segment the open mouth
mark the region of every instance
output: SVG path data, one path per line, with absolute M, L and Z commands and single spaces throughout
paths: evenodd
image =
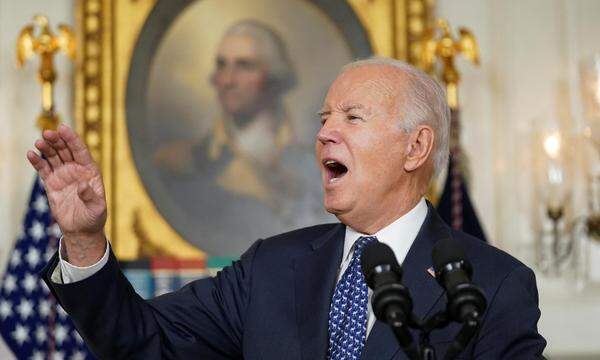
M 327 174 L 327 182 L 333 182 L 338 180 L 345 176 L 349 169 L 343 164 L 335 160 L 329 159 L 322 161 Z

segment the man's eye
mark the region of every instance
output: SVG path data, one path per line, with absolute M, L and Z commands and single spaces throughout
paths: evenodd
M 228 60 L 226 57 L 219 55 L 215 58 L 215 62 L 216 66 L 221 67 L 225 67 L 227 64 Z
M 348 117 L 347 117 L 350 122 L 357 122 L 362 121 L 362 118 L 360 116 L 352 115 L 348 115 Z
M 320 120 L 320 124 L 323 125 L 324 125 L 327 119 L 326 117 L 321 117 Z
M 254 69 L 258 68 L 258 64 L 254 62 L 247 60 L 241 60 L 236 63 L 237 67 L 241 70 L 248 71 L 256 70 Z

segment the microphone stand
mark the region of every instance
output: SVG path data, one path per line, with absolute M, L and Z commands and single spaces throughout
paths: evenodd
M 430 334 L 433 330 L 442 328 L 448 325 L 450 321 L 445 311 L 440 311 L 429 318 L 425 322 L 420 328 L 420 338 L 422 358 L 424 360 L 436 360 L 436 355 L 435 350 L 430 344 Z
M 409 330 L 404 322 L 392 319 L 388 319 L 388 323 L 391 327 L 394 334 L 398 342 L 410 360 L 421 360 L 420 350 L 413 338 Z
M 470 313 L 465 320 L 461 329 L 450 346 L 445 355 L 443 360 L 451 360 L 455 358 L 467 345 L 476 333 L 479 328 L 480 323 L 478 318 L 477 318 Z
M 410 321 L 390 316 L 387 322 L 391 327 L 398 342 L 410 360 L 436 360 L 436 351 L 430 343 L 430 335 L 432 331 L 446 327 L 452 320 L 446 311 L 440 311 L 429 318 L 424 322 L 420 321 L 415 314 L 411 314 Z M 455 358 L 464 350 L 479 328 L 480 324 L 479 318 L 472 314 L 466 316 L 461 328 L 443 358 L 445 360 L 451 360 Z M 419 343 L 415 343 L 413 338 L 408 329 L 407 325 L 419 331 Z

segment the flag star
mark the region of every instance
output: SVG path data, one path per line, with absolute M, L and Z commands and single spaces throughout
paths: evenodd
M 1 300 L 0 303 L 0 317 L 2 318 L 3 322 L 7 317 L 12 316 L 13 313 L 12 308 L 12 303 L 6 300 Z
M 38 214 L 42 214 L 48 210 L 48 204 L 45 196 L 44 196 L 40 194 L 36 198 L 32 205 L 34 209 Z
M 51 360 L 64 360 L 64 353 L 61 351 L 55 351 L 52 355 Z
M 14 276 L 11 274 L 10 274 L 6 276 L 3 286 L 6 293 L 9 294 L 13 291 L 15 290 L 16 286 L 17 285 L 15 276 Z
M 46 330 L 44 326 L 38 325 L 35 331 L 35 337 L 37 341 L 37 342 L 41 344 L 45 342 L 47 338 Z
M 29 328 L 20 324 L 17 324 L 14 331 L 11 334 L 12 336 L 19 345 L 20 346 L 22 346 L 24 342 L 29 340 Z
M 49 227 L 48 228 L 47 235 L 50 236 L 57 238 L 60 238 L 62 234 L 59 226 L 56 222 Z
M 34 247 L 29 247 L 27 254 L 26 253 L 25 258 L 31 268 L 34 268 L 39 264 L 40 260 L 40 254 L 39 250 Z
M 38 350 L 35 350 L 30 358 L 30 360 L 45 360 L 44 353 Z
M 20 303 L 17 307 L 17 311 L 20 315 L 23 320 L 25 320 L 30 316 L 32 315 L 33 311 L 33 307 L 32 302 L 24 298 L 22 298 Z
M 75 330 L 73 330 L 72 335 L 72 336 L 78 344 L 83 345 L 84 342 L 82 338 L 79 333 Z
M 35 276 L 29 273 L 27 273 L 21 283 L 22 287 L 25 289 L 28 294 L 30 294 L 37 288 L 37 284 L 38 278 Z
M 71 356 L 69 359 L 70 360 L 85 360 L 85 353 L 81 351 L 75 351 Z
M 33 224 L 32 225 L 29 229 L 29 234 L 35 241 L 39 241 L 40 240 L 44 237 L 45 233 L 45 229 L 43 224 L 37 220 L 33 220 Z
M 49 316 L 51 309 L 51 305 L 49 300 L 40 300 L 38 306 L 38 312 L 41 317 L 46 318 Z
M 67 327 L 64 326 L 60 324 L 58 324 L 55 329 L 54 336 L 56 342 L 59 346 L 65 341 L 68 339 L 68 334 Z
M 21 262 L 21 254 L 20 250 L 16 249 L 12 252 L 10 263 L 13 268 L 18 266 Z

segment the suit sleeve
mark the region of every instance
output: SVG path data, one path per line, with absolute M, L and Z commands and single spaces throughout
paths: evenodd
M 535 277 L 532 270 L 523 265 L 515 269 L 505 277 L 488 307 L 488 312 L 485 318 L 477 340 L 473 349 L 473 358 L 478 359 L 541 359 L 546 343 L 545 339 L 538 333 L 537 323 L 541 315 L 538 304 L 538 294 Z
M 119 268 L 116 258 L 111 251 L 108 263 L 98 272 L 86 279 L 70 284 L 58 284 L 51 281 L 50 276 L 59 262 L 56 254 L 41 274 L 54 295 L 72 319 L 76 327 L 93 353 L 100 359 L 173 359 L 177 358 L 222 359 L 241 358 L 244 320 L 249 301 L 249 295 L 252 282 L 252 265 L 255 254 L 261 243 L 260 239 L 235 263 L 219 272 L 215 277 L 194 281 L 178 291 L 146 301 L 137 295 Z

